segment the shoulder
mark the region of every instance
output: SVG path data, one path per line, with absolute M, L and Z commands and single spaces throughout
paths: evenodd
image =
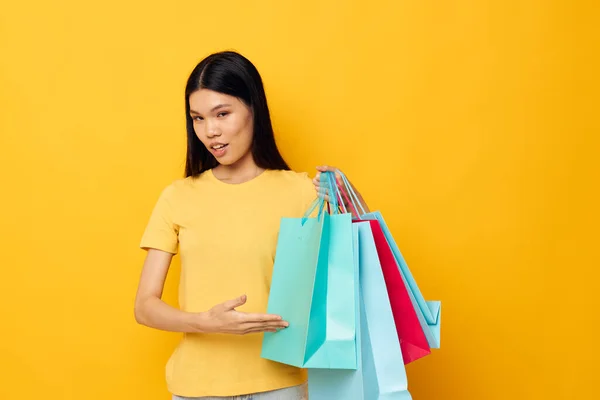
M 314 185 L 311 178 L 308 173 L 289 170 L 279 170 L 275 171 L 270 171 L 276 184 L 277 189 L 275 189 L 280 195 L 286 198 L 289 204 L 296 204 L 301 212 L 303 213 L 317 197 Z
M 187 196 L 191 192 L 198 190 L 198 188 L 203 186 L 201 182 L 205 180 L 203 175 L 199 175 L 201 176 L 195 177 L 180 178 L 172 181 L 162 188 L 160 195 L 161 198 L 167 199 L 172 201 L 176 201 Z
M 284 190 L 290 193 L 293 193 L 297 195 L 307 195 L 313 191 L 314 191 L 314 186 L 310 177 L 307 172 L 302 172 L 290 170 L 271 170 L 269 173 L 271 185 L 277 188 L 276 190 Z
M 273 170 L 269 172 L 274 179 L 279 181 L 279 182 L 291 185 L 296 185 L 300 187 L 312 184 L 312 181 L 307 172 L 301 172 L 290 170 Z
M 180 179 L 177 179 L 170 182 L 170 183 L 163 187 L 162 194 L 168 196 L 177 196 L 181 191 L 185 190 L 190 183 L 189 178 L 184 178 Z

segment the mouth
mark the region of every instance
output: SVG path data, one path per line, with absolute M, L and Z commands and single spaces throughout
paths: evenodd
M 228 147 L 228 144 L 217 144 L 210 147 L 210 148 L 215 156 L 216 157 L 220 157 L 224 155 Z

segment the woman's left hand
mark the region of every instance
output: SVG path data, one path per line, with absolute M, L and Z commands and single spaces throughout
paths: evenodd
M 314 186 L 318 196 L 323 197 L 327 201 L 329 201 L 329 194 L 326 187 L 321 187 L 321 173 L 326 172 L 334 172 L 336 180 L 336 184 L 340 187 L 344 187 L 344 183 L 339 173 L 337 168 L 330 166 L 317 166 L 317 173 L 313 181 Z M 362 206 L 365 210 L 365 212 L 369 213 L 369 210 L 366 203 L 359 192 L 348 179 L 348 182 L 356 194 L 359 199 Z M 348 199 L 342 196 L 344 205 L 348 211 L 352 211 L 355 215 L 356 214 L 348 202 Z

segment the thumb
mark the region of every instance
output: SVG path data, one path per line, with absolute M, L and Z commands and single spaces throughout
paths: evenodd
M 247 299 L 247 295 L 243 295 L 239 297 L 228 301 L 224 303 L 224 306 L 226 310 L 232 310 L 246 303 Z

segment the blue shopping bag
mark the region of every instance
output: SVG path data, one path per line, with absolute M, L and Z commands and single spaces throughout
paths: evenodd
M 408 400 L 412 398 L 407 388 L 407 377 L 386 287 L 370 225 L 366 222 L 353 224 L 355 280 L 354 292 L 359 301 L 359 305 L 355 310 L 357 325 L 356 339 L 357 363 L 357 370 L 342 370 L 308 369 L 309 400 L 330 400 L 334 399 L 355 400 Z
M 404 283 L 417 316 L 430 348 L 436 349 L 440 348 L 441 309 L 441 301 L 426 301 L 423 296 L 407 264 L 384 219 L 382 214 L 378 211 L 366 213 L 348 180 L 342 172 L 338 171 L 344 183 L 344 187 L 349 196 L 349 200 L 352 204 L 357 213 L 361 210 L 360 219 L 367 220 L 377 220 L 380 225 L 388 243 L 394 255 Z M 337 189 L 337 185 L 332 185 L 331 188 Z
M 302 218 L 282 218 L 280 225 L 267 312 L 280 315 L 290 324 L 288 328 L 273 333 L 265 332 L 262 344 L 261 357 L 274 361 L 302 368 L 321 368 L 356 369 L 357 363 L 355 334 L 356 330 L 355 311 L 358 303 L 353 289 L 355 284 L 353 256 L 352 221 L 350 214 L 337 214 L 337 205 L 331 215 L 324 211 L 324 199 L 317 199 L 314 204 L 320 206 L 317 218 L 307 218 L 311 210 Z

